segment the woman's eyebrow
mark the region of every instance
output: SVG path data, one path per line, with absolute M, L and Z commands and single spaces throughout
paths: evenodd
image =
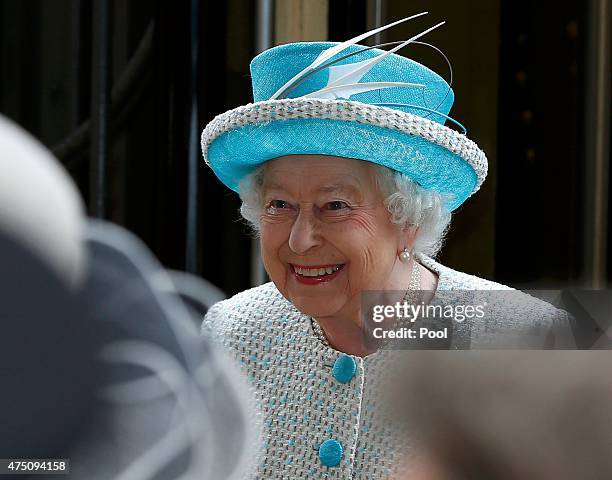
M 286 191 L 286 188 L 280 183 L 279 183 L 272 181 L 266 181 L 263 186 L 263 190 L 271 190 L 269 189 L 277 190 Z
M 344 183 L 338 183 L 334 184 L 326 185 L 317 188 L 317 193 L 334 194 L 343 194 L 347 196 L 351 200 L 359 202 L 363 200 L 363 191 L 358 187 L 352 184 Z
M 358 187 L 351 184 L 341 183 L 334 183 L 321 186 L 315 189 L 319 193 L 328 193 L 343 192 L 357 195 L 360 193 L 360 189 Z M 274 181 L 270 181 L 264 183 L 264 191 L 271 190 L 287 191 L 286 187 L 282 184 Z
M 350 184 L 337 183 L 337 184 L 324 185 L 316 189 L 319 192 L 326 193 L 343 192 L 355 194 L 359 194 L 359 190 L 357 187 Z

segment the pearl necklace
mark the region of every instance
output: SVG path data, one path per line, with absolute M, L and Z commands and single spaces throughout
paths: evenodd
M 408 288 L 405 295 L 403 299 L 404 302 L 408 301 L 411 292 L 415 292 L 420 290 L 421 284 L 421 274 L 420 270 L 419 265 L 416 261 L 413 261 L 413 266 L 411 270 L 411 277 Z M 311 322 L 314 333 L 323 344 L 329 347 L 331 346 L 320 324 L 311 317 L 310 318 Z M 416 299 L 418 298 L 418 293 L 415 293 L 415 298 L 412 299 L 412 303 L 416 303 Z

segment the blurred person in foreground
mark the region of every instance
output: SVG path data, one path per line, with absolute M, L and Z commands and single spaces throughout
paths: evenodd
M 0 316 L 3 328 L 0 340 L 3 391 L 0 400 L 0 454 L 10 475 L 2 478 L 54 478 L 64 474 L 75 480 L 151 480 L 192 479 L 239 480 L 255 461 L 259 432 L 249 400 L 252 396 L 233 361 L 209 342 L 202 341 L 188 305 L 208 305 L 209 294 L 201 282 L 183 273 L 177 286 L 173 272 L 166 271 L 139 240 L 116 224 L 88 218 L 76 185 L 62 166 L 43 145 L 9 119 L 0 114 Z
M 402 480 L 600 480 L 612 478 L 612 380 L 610 373 L 612 351 L 547 351 L 496 351 L 430 352 L 403 352 L 404 357 L 398 366 L 404 374 L 390 389 L 395 421 L 403 424 L 407 432 L 404 442 L 412 444 L 395 479 Z
M 394 446 L 375 417 L 376 385 L 384 357 L 365 341 L 361 318 L 361 298 L 365 291 L 401 292 L 427 291 L 436 303 L 441 291 L 510 290 L 505 286 L 447 268 L 431 258 L 438 253 L 453 211 L 481 187 L 487 172 L 487 156 L 464 134 L 445 126 L 453 100 L 453 91 L 444 79 L 426 67 L 393 52 L 430 31 L 437 25 L 387 51 L 362 46 L 357 43 L 387 26 L 359 36 L 342 44 L 321 42 L 285 44 L 263 52 L 251 61 L 254 103 L 220 114 L 202 132 L 202 151 L 207 164 L 227 187 L 239 193 L 242 200 L 241 213 L 259 235 L 264 266 L 272 282 L 250 289 L 212 307 L 204 319 L 203 331 L 215 333 L 241 363 L 259 396 L 266 430 L 265 455 L 256 475 L 260 478 L 382 478 L 390 475 Z M 563 312 L 525 295 L 523 307 L 502 302 L 515 323 L 531 323 L 531 317 L 522 313 L 535 313 L 544 326 L 566 318 Z M 472 339 L 469 329 L 461 328 L 447 346 L 469 346 Z

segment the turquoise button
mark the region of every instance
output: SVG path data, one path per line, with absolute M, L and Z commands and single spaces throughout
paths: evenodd
M 336 360 L 332 368 L 332 374 L 337 381 L 341 383 L 346 383 L 350 381 L 354 376 L 356 372 L 357 368 L 356 362 L 351 356 L 345 355 L 340 355 Z
M 321 444 L 319 448 L 319 456 L 321 464 L 325 466 L 332 467 L 336 466 L 340 463 L 342 456 L 343 452 L 343 448 L 341 444 L 337 440 L 333 439 L 328 439 Z

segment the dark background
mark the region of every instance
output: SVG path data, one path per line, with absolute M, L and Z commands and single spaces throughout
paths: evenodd
M 251 238 L 239 215 L 239 198 L 224 187 L 204 165 L 199 148 L 199 132 L 215 115 L 251 101 L 249 61 L 256 53 L 257 14 L 255 1 L 67 0 L 0 0 L 0 111 L 22 125 L 52 150 L 74 178 L 92 215 L 107 218 L 138 234 L 167 267 L 195 272 L 231 294 L 251 286 Z M 467 126 L 469 136 L 488 153 L 491 173 L 480 192 L 459 209 L 440 261 L 455 268 L 516 286 L 549 287 L 595 284 L 589 254 L 595 239 L 588 226 L 603 219 L 590 217 L 589 198 L 595 179 L 589 162 L 589 99 L 593 97 L 589 69 L 593 20 L 592 1 L 538 2 L 521 0 L 382 2 L 383 24 L 428 8 L 430 14 L 425 22 L 386 32 L 382 41 L 399 40 L 443 19 L 448 23 L 427 39 L 447 53 L 453 65 L 456 102 L 451 114 Z M 371 28 L 371 2 L 364 0 L 330 0 L 326 24 L 330 40 L 342 41 Z M 403 53 L 447 76 L 445 63 L 428 51 L 416 48 Z M 604 283 L 610 283 L 610 256 L 601 258 Z M 606 222 L 598 237 L 609 251 L 611 237 Z

